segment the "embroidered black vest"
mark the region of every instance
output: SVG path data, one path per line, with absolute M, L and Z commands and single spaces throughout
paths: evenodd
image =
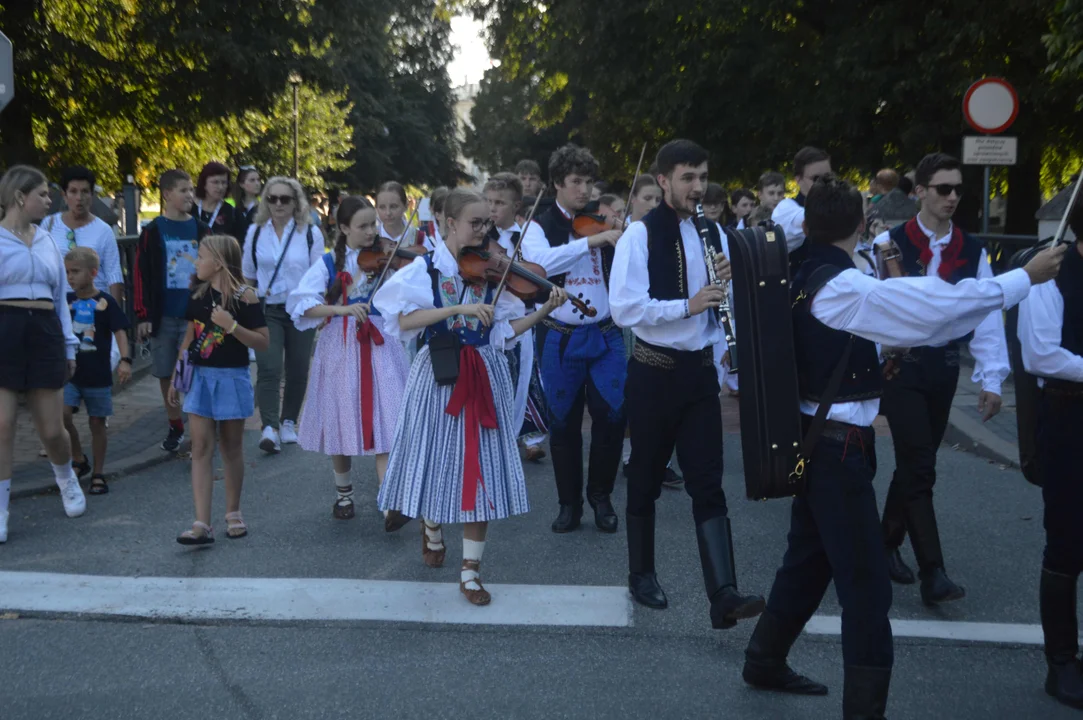
M 1083 356 L 1083 260 L 1076 247 L 1071 247 L 1065 255 L 1062 266 L 1055 281 L 1064 301 L 1061 347 L 1074 354 Z
M 642 219 L 647 231 L 648 255 L 649 295 L 654 300 L 689 299 L 687 263 L 706 263 L 702 252 L 690 257 L 686 256 L 681 235 L 679 215 L 664 201 Z M 721 253 L 721 241 L 716 223 L 708 222 L 710 240 L 716 253 Z
M 548 209 L 538 214 L 534 219 L 542 229 L 551 247 L 558 247 L 568 243 L 572 232 L 572 220 L 566 217 L 555 201 Z M 607 289 L 615 250 L 612 246 L 606 245 L 601 250 L 603 280 Z M 566 273 L 561 273 L 547 278 L 550 282 L 561 287 L 565 284 Z M 589 204 L 583 212 L 595 212 L 598 206 L 596 202 Z
M 817 292 L 841 271 L 856 267 L 851 259 L 841 248 L 805 240 L 807 258 L 801 265 L 791 283 L 792 311 L 799 385 L 801 398 L 816 403 L 827 389 L 832 374 L 844 352 L 850 333 L 833 329 L 816 319 L 811 312 L 811 303 Z M 860 401 L 880 397 L 882 390 L 882 379 L 878 354 L 874 342 L 855 336 L 854 343 L 835 403 Z
M 920 248 L 909 239 L 906 229 L 908 223 L 917 223 L 916 218 L 901 224 L 889 231 L 889 236 L 900 250 L 903 269 L 906 277 L 922 277 L 926 275 L 926 269 L 920 260 Z M 953 285 L 964 279 L 976 279 L 984 243 L 961 230 L 964 245 L 958 257 L 963 263 L 954 269 L 945 280 Z M 971 332 L 947 344 L 950 349 L 956 349 L 959 342 L 969 342 L 975 333 Z

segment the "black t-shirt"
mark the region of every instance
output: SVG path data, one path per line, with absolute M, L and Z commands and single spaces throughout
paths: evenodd
M 185 319 L 194 322 L 194 336 L 190 349 L 194 364 L 203 366 L 223 368 L 232 367 L 249 367 L 248 347 L 231 335 L 227 335 L 224 329 L 212 323 L 210 319 L 213 307 L 222 304 L 220 293 L 211 288 L 201 297 L 190 297 Z M 236 320 L 239 326 L 252 330 L 267 326 L 262 309 L 258 302 L 248 303 L 240 299 L 225 308 Z
M 111 360 L 112 338 L 115 332 L 129 328 L 129 322 L 121 307 L 111 295 L 99 291 L 91 298 L 80 299 L 72 291 L 67 298 L 73 321 L 73 329 L 80 341 L 76 355 L 76 371 L 70 382 L 80 387 L 95 388 L 111 387 L 113 383 Z

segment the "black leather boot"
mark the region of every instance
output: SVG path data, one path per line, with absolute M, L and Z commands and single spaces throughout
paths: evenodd
M 610 533 L 616 533 L 618 528 L 618 518 L 610 500 L 610 496 L 606 495 L 602 496 L 588 496 L 588 501 L 594 511 L 596 527 L 603 532 Z
M 1083 709 L 1083 677 L 1077 657 L 1078 650 L 1077 593 L 1077 576 L 1063 575 L 1043 568 L 1040 583 L 1040 614 L 1045 642 L 1045 652 L 1048 668 L 1045 691 L 1060 702 L 1075 708 Z
M 800 627 L 796 631 L 768 611 L 764 611 L 760 616 L 745 652 L 746 658 L 742 674 L 744 681 L 757 688 L 804 695 L 827 695 L 828 687 L 795 672 L 786 662 L 789 651 L 800 632 Z
M 668 601 L 656 577 L 654 561 L 654 540 L 655 516 L 643 517 L 626 514 L 626 527 L 629 557 L 629 589 L 634 600 L 641 605 L 655 609 L 665 609 L 668 605 Z
M 898 584 L 914 584 L 916 580 L 913 570 L 907 565 L 901 556 L 900 548 L 886 548 L 887 560 L 889 575 L 892 581 Z
M 734 627 L 737 620 L 755 617 L 764 610 L 765 602 L 762 596 L 740 594 L 737 589 L 731 530 L 728 516 L 719 516 L 696 525 L 698 543 L 706 590 L 711 602 L 710 614 L 713 629 L 726 629 Z
M 573 445 L 551 442 L 550 449 L 560 505 L 560 511 L 557 518 L 553 521 L 551 528 L 554 533 L 567 533 L 576 530 L 579 526 L 582 515 L 582 484 L 583 480 L 582 449 L 581 445 L 577 448 Z
M 919 566 L 920 590 L 923 603 L 931 607 L 941 603 L 962 599 L 965 595 L 965 589 L 952 581 L 946 574 L 936 518 L 931 496 L 924 496 L 910 503 L 907 510 L 908 526 L 911 543 Z
M 892 668 L 863 667 L 858 666 L 846 666 L 844 670 L 843 720 L 885 720 L 885 715 Z

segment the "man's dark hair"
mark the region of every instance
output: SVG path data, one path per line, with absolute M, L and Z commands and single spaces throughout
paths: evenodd
M 602 194 L 606 194 L 610 188 L 609 183 L 603 180 L 595 180 L 594 187 Z
M 738 189 L 732 193 L 730 200 L 731 206 L 735 207 L 741 200 L 747 198 L 755 203 L 755 195 L 750 191 L 746 189 Z
M 518 175 L 535 175 L 541 178 L 541 168 L 539 164 L 533 160 L 525 159 L 518 162 L 515 166 L 514 173 Z
M 897 189 L 908 195 L 913 191 L 914 185 L 913 181 L 907 176 L 904 175 L 899 177 Z
M 182 182 L 186 181 L 190 182 L 191 178 L 187 172 L 179 169 L 166 170 L 160 177 L 159 182 L 159 188 L 161 192 L 167 192 L 172 190 Z
M 958 159 L 950 155 L 943 153 L 932 153 L 922 158 L 915 170 L 915 185 L 920 186 L 927 187 L 932 178 L 938 171 L 945 170 L 961 170 L 961 164 Z
M 490 177 L 483 187 L 483 192 L 494 191 L 502 191 L 506 190 L 511 191 L 517 204 L 522 199 L 523 189 L 522 183 L 517 175 L 512 173 L 502 172 Z
M 707 185 L 701 202 L 706 205 L 711 205 L 724 204 L 726 199 L 725 190 L 719 184 L 711 182 Z
M 61 175 L 60 182 L 60 186 L 63 191 L 66 191 L 70 182 L 79 180 L 88 182 L 92 192 L 96 183 L 96 179 L 94 173 L 87 168 L 80 166 L 72 166 L 64 169 Z
M 818 162 L 830 160 L 830 155 L 825 151 L 816 147 L 807 146 L 798 151 L 794 157 L 793 166 L 794 177 L 803 176 L 805 168 L 809 165 Z
M 672 174 L 678 165 L 687 165 L 696 167 L 708 161 L 709 154 L 706 149 L 691 140 L 683 139 L 676 139 L 667 143 L 660 148 L 656 156 L 654 164 L 657 168 L 657 174 L 668 176 Z
M 808 240 L 823 244 L 829 244 L 850 238 L 858 228 L 864 218 L 864 202 L 860 192 L 844 181 L 836 178 L 832 175 L 828 175 L 814 182 L 809 192 L 805 204 L 805 218 Z
M 762 191 L 768 187 L 777 185 L 785 187 L 786 182 L 784 177 L 780 172 L 769 171 L 761 175 L 757 184 L 757 190 Z
M 576 174 L 593 179 L 598 175 L 599 167 L 597 162 L 589 150 L 571 144 L 567 144 L 553 152 L 550 158 L 548 167 L 550 181 L 555 185 L 563 185 L 569 175 Z
M 1069 216 L 1068 224 L 1073 233 L 1076 237 L 1077 242 L 1083 242 L 1083 198 L 1077 198 L 1076 202 Z M 1070 188 L 1077 182 L 1078 176 L 1073 176 L 1069 186 Z

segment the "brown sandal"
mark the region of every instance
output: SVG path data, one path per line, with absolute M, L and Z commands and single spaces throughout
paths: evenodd
M 462 593 L 470 603 L 476 606 L 485 606 L 491 603 L 491 594 L 484 587 L 481 582 L 480 576 L 466 582 L 460 581 L 460 589 Z M 480 567 L 479 561 L 464 559 L 462 563 L 462 570 L 471 570 L 479 573 Z M 467 583 L 477 584 L 478 589 L 473 589 L 466 587 Z
M 426 522 L 422 520 L 421 525 L 423 560 L 427 566 L 434 569 L 442 567 L 445 559 L 446 551 L 446 546 L 441 536 L 440 549 L 434 550 L 429 548 L 429 542 L 426 533 L 426 528 L 436 530 L 441 529 L 440 525 L 433 527 L 427 526 Z
M 385 532 L 396 532 L 410 522 L 411 518 L 407 516 L 398 510 L 389 510 L 385 520 Z

